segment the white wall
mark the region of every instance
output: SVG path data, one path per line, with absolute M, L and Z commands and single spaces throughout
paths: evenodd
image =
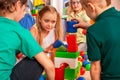
M 51 5 L 55 7 L 62 17 L 63 9 L 63 0 L 51 0 Z

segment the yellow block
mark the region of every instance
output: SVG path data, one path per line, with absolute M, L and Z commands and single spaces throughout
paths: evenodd
M 42 0 L 34 0 L 34 6 L 38 6 L 42 4 L 44 4 L 46 3 Z

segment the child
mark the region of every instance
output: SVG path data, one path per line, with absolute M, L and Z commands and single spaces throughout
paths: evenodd
M 51 52 L 53 48 L 52 45 L 57 39 L 62 40 L 63 36 L 62 38 L 62 27 L 60 15 L 54 7 L 50 6 L 44 6 L 38 13 L 36 21 L 36 26 L 31 28 L 31 31 L 33 35 L 41 46 L 42 46 L 43 49 L 44 47 L 44 51 L 47 52 Z
M 69 4 L 68 13 L 67 21 L 69 21 L 73 19 L 74 18 L 78 18 L 87 23 L 91 22 L 90 21 L 89 17 L 86 15 L 86 13 L 82 7 L 81 2 L 80 4 L 80 0 L 70 0 Z M 77 42 L 79 45 L 78 50 L 81 51 L 83 50 L 86 51 L 86 36 L 87 35 L 83 34 L 83 29 L 79 28 L 77 30 Z
M 120 68 L 119 70 L 120 65 L 119 60 L 120 62 L 120 37 L 118 37 L 120 34 L 120 12 L 118 11 L 113 7 L 111 7 L 111 0 L 81 0 L 81 3 L 86 11 L 87 15 L 93 20 L 95 21 L 95 23 L 89 27 L 86 26 L 87 30 L 87 37 L 88 53 L 88 57 L 91 62 L 91 69 L 90 71 L 92 80 L 120 80 Z
M 45 69 L 47 77 L 48 80 L 54 80 L 54 76 L 55 74 L 54 70 L 54 66 L 50 59 L 49 59 L 43 51 L 43 50 L 32 36 L 31 33 L 27 30 L 21 27 L 19 23 L 18 22 L 24 15 L 25 10 L 26 6 L 27 0 L 0 0 L 0 80 L 38 80 L 43 70 L 43 68 Z M 24 55 L 29 57 L 29 58 L 24 58 L 22 61 L 15 65 L 16 61 L 16 55 L 19 51 L 23 53 Z M 31 60 L 29 59 L 30 58 L 31 58 Z

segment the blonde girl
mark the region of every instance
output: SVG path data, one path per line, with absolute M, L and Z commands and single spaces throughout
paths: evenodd
M 86 14 L 85 10 L 83 9 L 81 4 L 80 1 L 81 0 L 70 0 L 69 3 L 68 11 L 67 15 L 68 13 L 67 20 L 68 21 L 69 21 L 73 19 L 74 18 L 80 19 L 81 20 L 87 23 L 89 23 L 90 19 L 89 18 Z M 86 35 L 82 33 L 83 31 L 83 29 L 79 28 L 77 30 L 77 42 L 79 46 L 78 50 L 81 51 L 81 50 L 85 50 L 85 52 L 87 47 L 86 44 Z
M 45 6 L 38 12 L 38 13 L 36 21 L 36 26 L 34 26 L 31 30 L 31 31 L 33 35 L 41 46 L 43 47 L 45 52 L 51 52 L 53 48 L 52 45 L 57 39 L 62 40 L 63 36 L 62 38 L 62 28 L 61 19 L 60 15 L 55 8 L 49 5 Z

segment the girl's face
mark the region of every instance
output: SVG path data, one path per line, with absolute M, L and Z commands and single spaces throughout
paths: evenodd
M 72 8 L 74 11 L 78 11 L 82 9 L 82 4 L 81 6 L 80 0 L 71 0 L 71 4 Z
M 57 14 L 54 12 L 55 13 L 47 12 L 39 19 L 39 21 L 41 25 L 43 30 L 48 32 L 55 27 L 57 19 Z

